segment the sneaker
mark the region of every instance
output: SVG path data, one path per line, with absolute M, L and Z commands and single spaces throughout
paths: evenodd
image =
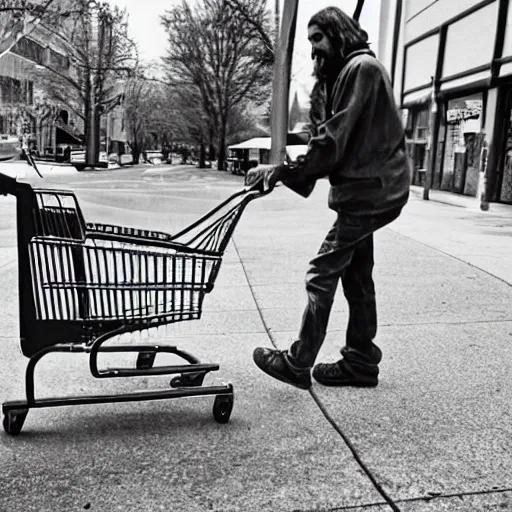
M 342 359 L 339 362 L 325 364 L 321 363 L 315 366 L 313 370 L 313 376 L 317 382 L 323 385 L 332 386 L 376 387 L 378 383 L 378 378 L 379 370 L 377 365 L 354 365 Z
M 284 351 L 259 347 L 254 350 L 253 359 L 256 365 L 263 371 L 276 379 L 301 389 L 309 389 L 311 386 L 310 368 L 300 368 L 293 365 L 289 360 L 288 351 Z

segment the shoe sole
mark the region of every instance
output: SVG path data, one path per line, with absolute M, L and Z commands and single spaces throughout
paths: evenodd
M 258 368 L 268 375 L 282 382 L 293 386 L 299 389 L 305 390 L 309 390 L 311 387 L 311 383 L 309 383 L 309 385 L 300 384 L 300 383 L 293 382 L 285 378 L 280 374 L 274 373 L 270 371 L 266 368 L 261 366 L 257 361 L 254 361 Z
M 313 376 L 316 382 L 322 385 L 332 387 L 362 387 L 366 388 L 377 387 L 378 382 L 367 382 L 345 381 L 325 381 L 319 380 Z

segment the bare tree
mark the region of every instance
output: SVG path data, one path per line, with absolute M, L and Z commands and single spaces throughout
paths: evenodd
M 129 80 L 126 86 L 124 100 L 125 119 L 129 133 L 134 161 L 138 163 L 140 155 L 147 149 L 151 149 L 156 146 L 166 154 L 174 139 L 179 136 L 182 121 L 180 113 L 176 108 L 180 100 L 173 94 L 173 90 L 168 86 L 145 78 L 141 74 Z
M 139 163 L 139 159 L 144 147 L 146 124 L 146 120 L 151 111 L 152 107 L 151 97 L 148 96 L 149 92 L 150 83 L 140 78 L 136 78 L 129 80 L 125 90 L 124 112 L 134 163 Z
M 266 50 L 268 60 L 271 65 L 273 63 L 275 52 L 275 41 L 277 41 L 279 20 L 278 4 L 276 2 L 275 26 L 272 34 L 267 20 L 266 5 L 256 0 L 226 0 L 230 7 L 244 17 L 247 23 L 252 25 Z M 254 16 L 254 12 L 259 13 L 259 16 Z
M 185 1 L 167 12 L 161 19 L 168 34 L 169 46 L 164 62 L 169 82 L 178 87 L 183 85 L 196 91 L 195 95 L 206 119 L 206 127 L 209 137 L 215 137 L 218 151 L 218 164 L 220 169 L 224 164 L 225 158 L 227 129 L 233 109 L 247 101 L 262 102 L 268 100 L 270 90 L 271 72 L 269 49 L 262 41 L 257 26 L 266 26 L 269 22 L 269 14 L 265 7 L 265 0 L 240 0 L 246 9 L 243 13 L 233 7 L 228 0 L 203 0 L 193 8 Z
M 97 164 L 99 157 L 100 122 L 101 116 L 106 114 L 122 102 L 124 95 L 123 84 L 125 79 L 132 75 L 137 65 L 137 53 L 135 43 L 128 37 L 127 28 L 126 12 L 105 2 L 94 0 L 67 0 L 72 9 L 65 22 L 59 26 L 45 25 L 66 49 L 68 61 L 67 65 L 51 61 L 43 63 L 45 70 L 44 83 L 48 96 L 63 103 L 84 120 L 86 144 L 86 166 L 93 166 Z

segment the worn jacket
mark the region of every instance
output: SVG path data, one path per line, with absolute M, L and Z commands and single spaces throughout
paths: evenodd
M 354 210 L 360 213 L 375 213 L 402 206 L 407 202 L 410 183 L 410 169 L 405 146 L 405 135 L 402 120 L 394 99 L 392 87 L 386 70 L 370 50 L 359 50 L 348 56 L 326 103 L 325 121 L 319 124 L 310 140 L 307 154 L 297 169 L 289 171 L 283 181 L 288 186 L 305 196 L 310 194 L 317 179 L 328 177 L 331 184 L 329 206 L 335 210 Z

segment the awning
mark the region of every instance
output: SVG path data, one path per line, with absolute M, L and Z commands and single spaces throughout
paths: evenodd
M 241 143 L 229 146 L 228 149 L 232 150 L 241 149 L 264 149 L 271 150 L 271 140 L 268 136 L 264 138 L 256 138 L 250 139 Z
M 234 145 L 229 146 L 228 149 L 262 149 L 271 150 L 271 137 L 256 137 L 248 140 Z M 309 132 L 295 132 L 287 134 L 287 146 L 291 146 L 298 145 L 300 146 L 307 145 L 309 141 Z

